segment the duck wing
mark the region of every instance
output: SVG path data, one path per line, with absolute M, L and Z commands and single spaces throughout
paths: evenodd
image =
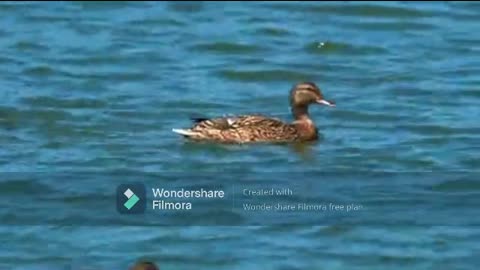
M 231 124 L 235 121 L 236 118 L 226 117 L 218 117 L 220 118 L 204 119 L 195 119 L 196 123 L 192 128 L 192 130 L 215 129 L 224 130 L 230 128 L 231 128 Z
M 297 130 L 293 125 L 287 124 L 278 119 L 266 117 L 261 115 L 242 115 L 240 116 L 213 118 L 200 121 L 188 130 L 174 130 L 174 131 L 192 139 L 203 140 L 209 140 L 230 143 L 260 142 L 265 141 L 276 142 L 293 141 L 298 137 Z

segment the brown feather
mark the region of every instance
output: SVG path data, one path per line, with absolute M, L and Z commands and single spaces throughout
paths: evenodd
M 191 130 L 197 134 L 196 138 L 200 139 L 204 139 L 234 143 L 259 142 L 264 142 L 268 141 L 273 142 L 283 142 L 294 141 L 299 135 L 297 130 L 294 125 L 287 124 L 277 119 L 269 118 L 259 115 L 243 115 L 229 118 L 216 118 L 203 121 L 194 126 Z

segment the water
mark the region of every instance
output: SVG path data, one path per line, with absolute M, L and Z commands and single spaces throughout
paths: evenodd
M 54 3 L 6 2 L 0 3 L 0 145 L 0 187 L 2 191 L 0 269 L 125 269 L 140 257 L 151 258 L 167 269 L 477 269 L 480 233 L 475 215 L 480 189 L 477 175 L 479 164 L 480 39 L 476 36 L 480 4 L 467 2 L 417 3 L 384 2 L 342 3 L 259 2 L 255 3 L 165 2 L 58 2 Z M 201 218 L 182 220 L 191 226 L 152 226 L 160 219 L 126 226 L 114 210 L 114 188 L 125 180 L 124 173 L 150 185 L 197 185 L 240 186 L 248 182 L 270 187 L 277 182 L 294 186 L 324 200 L 382 205 L 396 220 L 411 221 L 412 216 L 428 225 L 386 225 L 377 211 L 366 212 L 349 220 L 313 222 L 304 214 L 292 218 L 289 226 L 273 226 L 271 220 L 251 227 L 248 213 L 208 212 L 212 220 L 233 220 L 234 226 L 202 226 Z M 170 130 L 190 126 L 190 115 L 211 116 L 242 113 L 261 113 L 290 120 L 287 96 L 292 84 L 304 80 L 317 82 L 326 97 L 338 103 L 336 108 L 311 107 L 311 114 L 322 135 L 322 141 L 297 148 L 282 146 L 223 146 L 190 144 Z M 363 172 L 388 172 L 397 179 L 357 177 Z M 400 208 L 418 205 L 431 206 L 418 213 Z M 345 176 L 326 181 L 318 178 L 319 173 Z M 409 173 L 419 173 L 417 178 L 402 177 Z M 59 177 L 58 172 L 68 173 L 70 177 Z M 148 172 L 157 176 L 147 180 Z

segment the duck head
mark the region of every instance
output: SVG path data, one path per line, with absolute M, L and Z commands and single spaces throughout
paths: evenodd
M 317 85 L 313 83 L 309 82 L 304 82 L 295 85 L 292 89 L 291 94 L 291 106 L 307 106 L 311 104 L 316 103 L 329 106 L 335 106 L 335 102 L 324 99 L 323 95 Z
M 334 107 L 335 103 L 324 98 L 322 93 L 315 83 L 309 82 L 303 82 L 297 84 L 292 88 L 290 96 L 290 103 L 294 116 L 296 120 L 300 120 L 303 118 L 308 118 L 308 106 L 312 104 L 317 104 L 329 106 Z
M 130 269 L 133 270 L 159 270 L 159 268 L 152 262 L 146 261 L 142 261 L 144 262 L 138 262 Z

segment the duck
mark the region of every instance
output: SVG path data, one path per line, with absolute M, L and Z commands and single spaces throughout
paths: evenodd
M 333 101 L 325 99 L 319 87 L 313 82 L 300 82 L 292 86 L 289 97 L 291 113 L 294 119 L 292 122 L 286 122 L 280 119 L 266 116 L 261 114 L 247 114 L 209 118 L 192 118 L 194 123 L 192 127 L 187 129 L 172 129 L 173 132 L 191 140 L 196 141 L 235 144 L 260 143 L 281 143 L 306 142 L 318 140 L 318 130 L 311 118 L 309 114 L 309 106 L 314 104 L 335 107 L 336 103 Z
M 159 268 L 155 263 L 148 261 L 140 261 L 142 262 L 138 262 L 129 270 L 159 270 Z

